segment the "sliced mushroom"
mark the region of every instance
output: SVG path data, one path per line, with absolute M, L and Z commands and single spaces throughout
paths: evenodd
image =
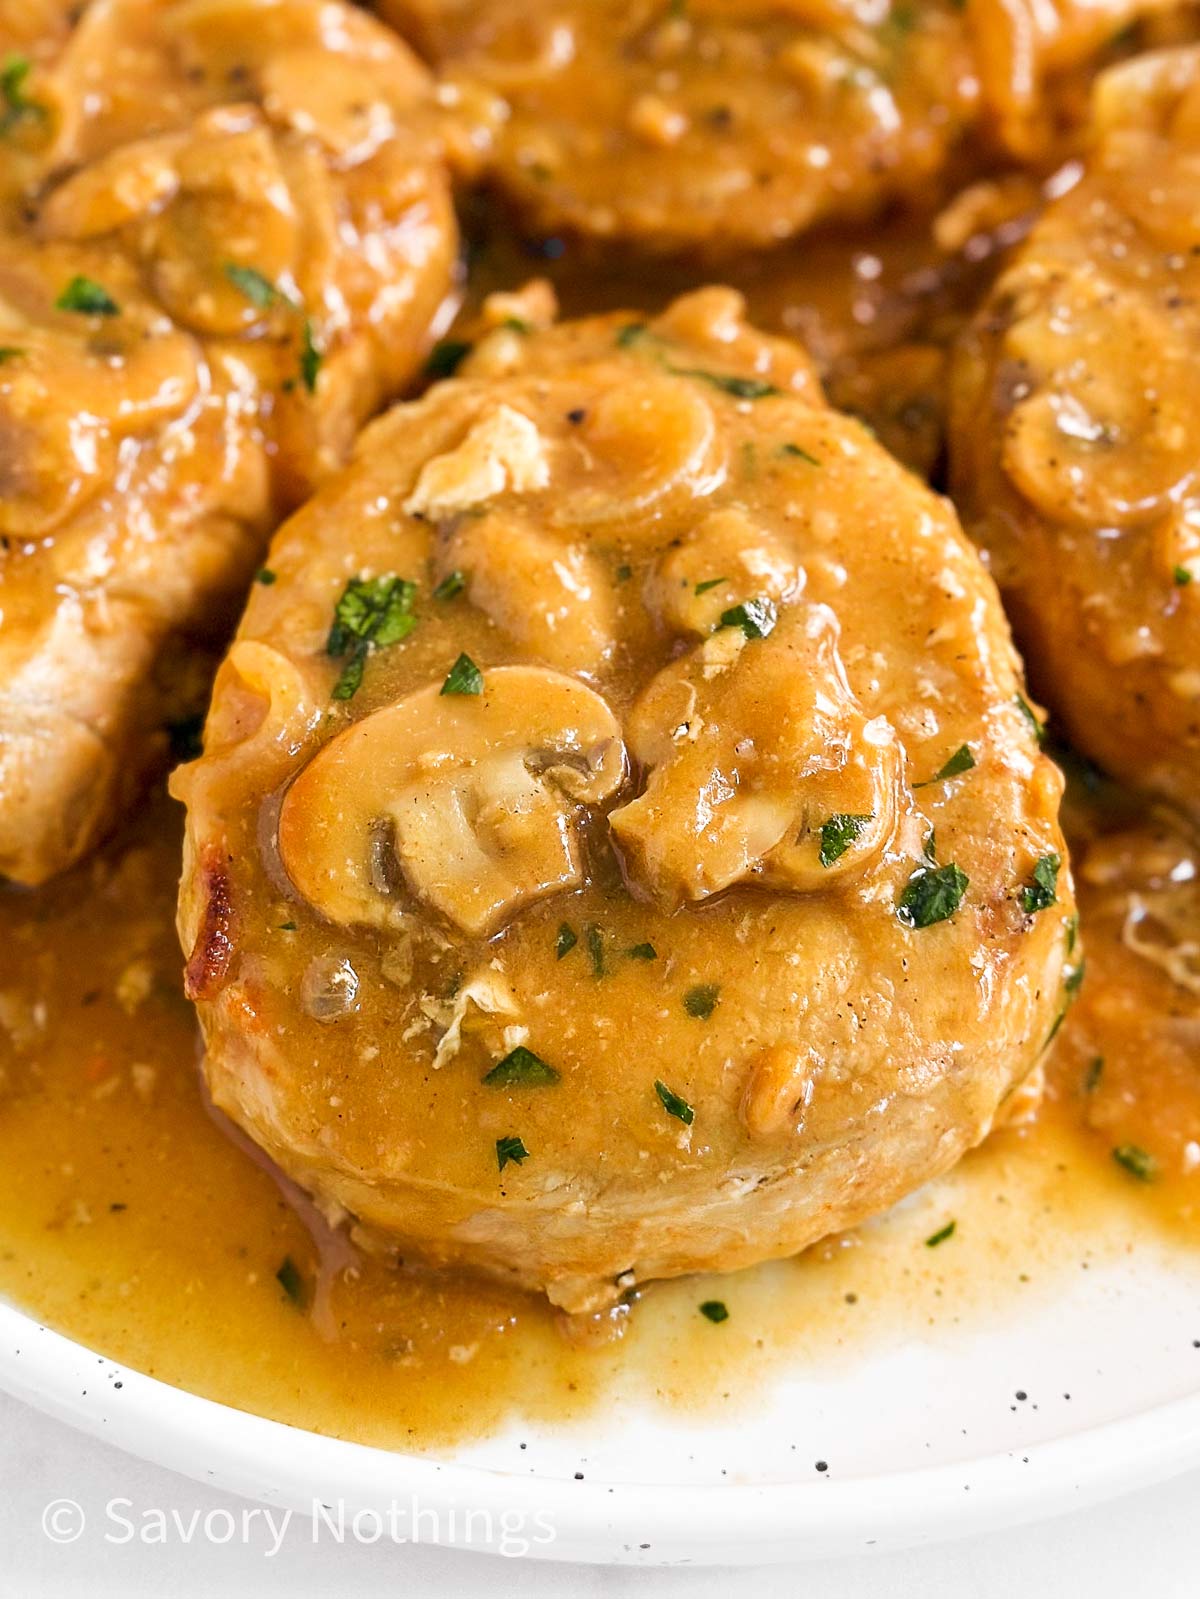
M 767 599 L 775 603 L 795 597 L 803 587 L 804 575 L 791 549 L 771 531 L 753 522 L 743 510 L 735 507 L 718 511 L 705 518 L 690 537 L 664 555 L 647 584 L 647 602 L 674 632 L 704 636 L 715 630 L 724 612 L 748 600 Z
M 767 637 L 747 639 L 744 629 L 728 627 L 660 673 L 635 707 L 628 725 L 629 749 L 649 773 L 643 795 L 612 813 L 610 824 L 633 878 L 667 909 L 706 897 L 743 881 L 802 891 L 818 890 L 864 870 L 885 848 L 893 832 L 904 788 L 902 756 L 893 730 L 883 718 L 867 720 L 848 687 L 838 651 L 836 620 L 825 606 L 789 608 Z
M 1057 293 L 1010 329 L 1006 346 L 1013 359 L 1037 376 L 1032 393 L 1014 407 L 1005 435 L 1002 458 L 1008 475 L 1026 498 L 1050 516 L 1088 527 L 1137 525 L 1161 511 L 1179 486 L 1195 472 L 1195 459 L 1188 446 L 1194 381 L 1192 360 L 1171 322 L 1088 266 L 1072 274 Z M 1114 363 L 1105 356 L 1118 313 L 1125 343 L 1123 361 Z
M 441 540 L 437 569 L 439 578 L 458 570 L 465 574 L 471 603 L 486 613 L 526 653 L 567 671 L 596 672 L 610 656 L 615 646 L 615 607 L 611 586 L 595 556 L 515 514 L 498 512 L 484 518 L 464 517 L 451 524 Z
M 663 513 L 673 506 L 688 506 L 719 483 L 724 473 L 726 454 L 707 395 L 686 379 L 648 371 L 644 375 L 635 369 L 628 379 L 605 389 L 588 409 L 573 435 L 579 484 L 554 512 L 554 520 L 580 528 L 618 527 L 634 521 L 653 527 L 647 520 L 649 512 Z
M 604 700 L 577 681 L 546 669 L 516 666 L 488 670 L 480 696 L 446 696 L 435 683 L 356 723 L 327 744 L 292 783 L 281 809 L 278 839 L 282 863 L 299 892 L 334 923 L 388 925 L 403 908 L 395 890 L 402 885 L 469 934 L 489 934 L 522 905 L 582 881 L 577 827 L 583 808 L 611 796 L 624 777 L 625 757 L 619 726 Z
M 69 176 L 48 195 L 37 216 L 37 228 L 43 238 L 79 240 L 103 235 L 166 205 L 179 189 L 177 158 L 185 142 L 182 135 L 168 135 L 125 144 Z
M 90 319 L 66 312 L 45 313 L 44 307 L 62 283 L 52 276 L 57 258 L 46 259 L 0 263 L 0 344 L 14 353 L 0 364 L 0 531 L 25 538 L 46 533 L 88 500 L 115 474 L 120 440 L 181 418 L 196 399 L 201 383 L 200 353 L 193 338 L 172 329 L 162 316 L 128 300 L 120 287 L 122 316 L 109 318 L 99 335 Z

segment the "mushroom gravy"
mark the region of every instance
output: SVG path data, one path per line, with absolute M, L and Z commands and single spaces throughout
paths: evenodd
M 965 1321 L 1021 1316 L 1038 1295 L 1057 1293 L 1082 1261 L 1155 1244 L 1162 1232 L 1200 1242 L 1200 1071 L 1160 1031 L 1165 1014 L 1181 1029 L 1187 992 L 1121 940 L 1112 872 L 1091 848 L 1081 853 L 1081 893 L 1090 975 L 1060 1037 L 1039 1119 L 995 1133 L 979 1151 L 890 1215 L 789 1261 L 732 1275 L 657 1285 L 607 1320 L 566 1330 L 542 1301 L 480 1282 L 391 1269 L 316 1226 L 305 1206 L 216 1121 L 201 1092 L 194 1017 L 183 999 L 173 918 L 180 818 L 161 797 L 101 857 L 47 889 L 0 894 L 0 1293 L 63 1332 L 163 1380 L 245 1409 L 347 1438 L 409 1448 L 440 1448 L 493 1431 L 506 1420 L 567 1421 L 592 1414 L 618 1390 L 705 1415 L 752 1402 L 783 1363 L 857 1359 L 911 1334 L 939 1339 Z M 1157 1165 L 1148 1182 L 1112 1158 L 1118 1146 L 1140 1147 Z M 697 1309 L 719 1295 L 730 1319 L 715 1327 Z M 956 1233 L 933 1249 L 926 1242 L 953 1219 Z M 1091 1064 L 1101 1052 L 1106 1066 L 1088 1089 Z

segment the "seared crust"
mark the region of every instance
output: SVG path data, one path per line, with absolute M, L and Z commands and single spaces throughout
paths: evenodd
M 704 290 L 649 324 L 621 315 L 525 332 L 541 301 L 507 299 L 458 376 L 370 427 L 351 467 L 280 531 L 269 558 L 278 582 L 256 592 L 217 684 L 203 758 L 175 776 L 189 812 L 180 937 L 190 952 L 208 911 L 203 860 L 226 860 L 237 935 L 225 982 L 199 1001 L 213 1098 L 300 1182 L 406 1252 L 501 1274 L 575 1311 L 606 1305 L 638 1280 L 787 1254 L 894 1201 L 984 1137 L 1001 1103 L 1034 1066 L 1059 1014 L 1074 918 L 1057 812 L 1061 784 L 1017 702 L 1021 681 L 996 594 L 946 505 L 894 464 L 858 425 L 826 408 L 801 350 L 748 328 L 730 291 Z M 381 647 L 363 646 L 360 681 L 344 699 L 351 611 L 334 609 L 347 589 L 378 601 L 402 576 L 414 584 Z M 525 559 L 572 580 L 524 605 L 507 604 L 488 559 L 519 585 Z M 479 693 L 449 702 L 437 692 L 461 654 L 480 670 Z M 506 899 L 479 934 L 476 886 L 498 872 Z M 531 1077 L 497 1065 L 517 1047 L 538 1057 Z M 630 762 L 622 778 L 605 717 L 615 717 Z M 441 870 L 431 875 L 427 845 L 442 829 Z M 508 762 L 522 727 L 530 758 Z

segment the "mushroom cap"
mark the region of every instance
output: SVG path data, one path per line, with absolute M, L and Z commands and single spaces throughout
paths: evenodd
M 411 895 L 472 935 L 494 931 L 501 919 L 537 897 L 577 885 L 582 874 L 575 824 L 581 808 L 608 798 L 622 782 L 626 764 L 620 726 L 601 697 L 579 681 L 542 668 L 513 666 L 487 672 L 479 695 L 448 696 L 435 683 L 353 724 L 322 748 L 289 787 L 279 815 L 279 856 L 293 884 L 313 906 L 336 923 L 389 924 L 409 908 L 395 893 L 397 871 Z

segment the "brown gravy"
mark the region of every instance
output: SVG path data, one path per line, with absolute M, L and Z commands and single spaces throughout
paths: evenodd
M 1109 1040 L 1112 1092 L 1102 1116 L 1081 1082 L 1081 1050 L 1093 1051 L 1102 1016 L 1084 1000 L 1063 1031 L 1042 1116 L 1033 1124 L 1000 1132 L 955 1171 L 882 1220 L 789 1261 L 722 1279 L 688 1279 L 655 1288 L 593 1339 L 567 1336 L 545 1304 L 486 1285 L 390 1269 L 313 1230 L 267 1170 L 220 1127 L 201 1096 L 193 1015 L 182 997 L 173 921 L 180 818 L 162 797 L 102 857 L 43 891 L 0 894 L 0 1292 L 61 1331 L 163 1380 L 245 1409 L 342 1437 L 407 1448 L 444 1448 L 517 1418 L 533 1423 L 583 1418 L 616 1390 L 701 1414 L 749 1402 L 781 1363 L 860 1360 L 909 1331 L 936 1338 L 974 1317 L 1017 1316 L 1084 1260 L 1152 1241 L 1161 1227 L 1200 1242 L 1200 1178 L 1163 1146 L 1156 1180 L 1142 1183 L 1111 1159 L 1122 1139 L 1154 1140 L 1155 1115 L 1176 1126 L 1200 1114 L 1200 1071 L 1186 1079 L 1142 1050 L 1133 1063 L 1129 1030 Z M 1109 985 L 1136 981 L 1134 965 L 1092 948 Z M 730 1318 L 716 1327 L 697 1308 L 719 1296 Z M 953 1218 L 956 1235 L 934 1249 L 925 1242 Z M 1147 975 L 1146 1004 L 1160 1004 L 1157 969 Z

